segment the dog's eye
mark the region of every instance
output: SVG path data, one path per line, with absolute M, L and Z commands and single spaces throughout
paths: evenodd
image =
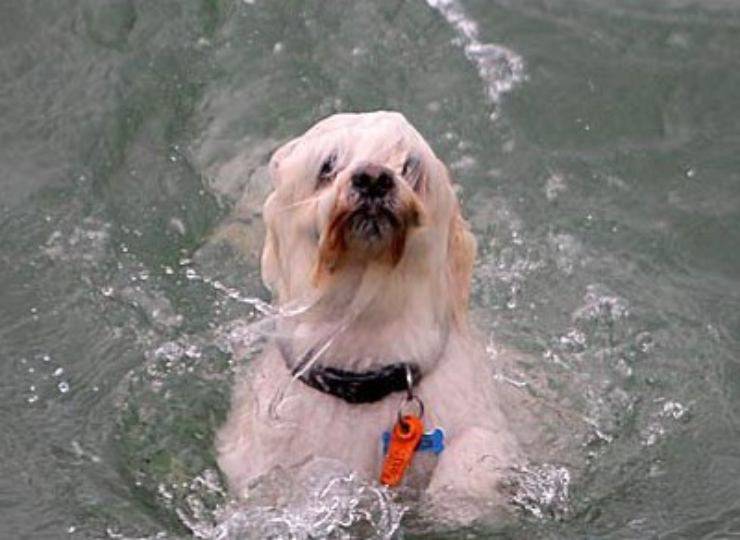
M 409 185 L 415 190 L 419 190 L 421 182 L 421 162 L 419 158 L 415 156 L 407 158 L 402 168 L 401 174 Z
M 335 175 L 335 171 L 337 159 L 337 155 L 334 153 L 327 158 L 323 161 L 319 170 L 318 177 L 317 188 L 321 187 L 331 181 Z

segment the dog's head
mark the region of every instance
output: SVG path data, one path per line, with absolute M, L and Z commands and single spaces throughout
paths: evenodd
M 265 204 L 264 211 L 267 233 L 262 259 L 262 274 L 265 282 L 282 303 L 341 286 L 372 268 L 387 280 L 387 292 L 401 302 L 405 292 L 425 285 L 425 292 L 453 309 L 457 321 L 464 320 L 476 243 L 459 212 L 459 206 L 447 170 L 422 137 L 400 113 L 375 112 L 362 114 L 338 114 L 322 120 L 301 136 L 285 144 L 273 154 L 269 167 L 274 189 Z

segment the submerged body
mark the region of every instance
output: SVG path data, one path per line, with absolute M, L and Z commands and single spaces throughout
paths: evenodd
M 267 232 L 262 264 L 263 277 L 281 307 L 302 306 L 277 322 L 276 343 L 248 368 L 235 386 L 230 416 L 218 435 L 219 463 L 236 495 L 242 495 L 251 482 L 277 467 L 299 467 L 314 458 L 333 458 L 369 480 L 378 480 L 382 464 L 381 434 L 393 428 L 404 393 L 392 392 L 370 403 L 353 403 L 303 383 L 300 374 L 317 366 L 360 372 L 402 361 L 417 367 L 420 375 L 412 391 L 424 402 L 426 429 L 443 428 L 446 448 L 438 457 L 415 457 L 407 482 L 421 489 L 440 512 L 455 506 L 455 515 L 475 518 L 490 512 L 499 513 L 506 505 L 502 483 L 507 471 L 521 460 L 521 453 L 493 390 L 493 381 L 483 349 L 472 339 L 467 320 L 467 300 L 475 243 L 462 218 L 447 171 L 422 138 L 400 114 L 381 112 L 330 117 L 276 152 L 270 166 L 275 189 L 264 206 Z
M 393 428 L 402 395 L 394 394 L 376 403 L 352 405 L 296 381 L 277 349 L 271 349 L 261 356 L 237 384 L 234 392 L 231 415 L 219 434 L 219 464 L 229 480 L 233 493 L 243 493 L 254 479 L 276 467 L 289 468 L 299 466 L 315 457 L 334 458 L 369 480 L 379 479 L 383 460 L 382 433 Z M 471 355 L 480 357 L 480 351 L 472 350 L 469 345 L 451 340 L 443 357 L 432 374 L 424 378 L 414 391 L 425 404 L 424 424 L 426 429 L 443 428 L 445 435 L 445 448 L 438 457 L 424 456 L 413 461 L 407 477 L 414 479 L 417 488 L 457 492 L 458 497 L 503 503 L 499 496 L 499 482 L 518 457 L 518 447 L 496 402 L 486 387 L 489 374 L 483 362 L 471 362 Z

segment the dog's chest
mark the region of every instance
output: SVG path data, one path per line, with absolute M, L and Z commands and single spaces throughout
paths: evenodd
M 401 486 L 409 490 L 421 492 L 427 488 L 431 480 L 432 475 L 438 461 L 438 456 L 430 453 L 422 452 L 417 452 L 414 456 L 411 464 L 404 476 Z

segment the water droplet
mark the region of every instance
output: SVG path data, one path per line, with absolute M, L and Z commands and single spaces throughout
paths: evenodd
M 202 355 L 201 351 L 200 351 L 196 345 L 189 345 L 185 350 L 185 356 L 192 359 L 197 359 L 201 357 Z
M 564 176 L 559 173 L 554 173 L 546 180 L 545 191 L 546 199 L 551 202 L 558 198 L 560 193 L 566 191 L 567 187 Z
M 686 415 L 688 411 L 687 407 L 678 402 L 669 400 L 663 405 L 662 416 L 669 416 L 676 420 L 682 419 Z
M 510 139 L 506 141 L 505 141 L 502 146 L 502 151 L 506 153 L 511 153 L 515 148 L 516 143 L 514 139 Z

